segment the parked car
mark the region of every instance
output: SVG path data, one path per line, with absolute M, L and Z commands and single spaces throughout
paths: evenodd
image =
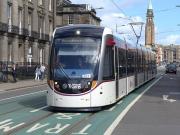
M 166 67 L 166 73 L 175 73 L 176 75 L 177 71 L 177 66 L 174 64 L 168 64 Z

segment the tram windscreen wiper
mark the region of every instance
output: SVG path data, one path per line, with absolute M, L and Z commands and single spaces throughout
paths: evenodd
M 63 74 L 66 78 L 66 79 L 70 79 L 71 81 L 71 79 L 68 74 L 64 71 L 64 69 L 60 63 L 56 66 L 58 67 L 57 70 L 59 70 L 60 69 Z M 55 69 L 54 68 L 54 70 L 55 70 Z M 56 74 L 55 73 L 55 75 L 56 75 Z

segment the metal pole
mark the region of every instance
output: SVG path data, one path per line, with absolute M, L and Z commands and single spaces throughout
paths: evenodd
M 136 52 L 135 56 L 136 54 L 135 59 L 135 64 L 136 62 L 135 67 L 136 65 L 135 70 L 135 78 L 136 78 L 137 78 L 137 74 L 138 70 L 137 71 L 138 65 L 138 47 L 137 46 L 139 42 L 139 38 L 140 40 L 142 30 L 143 24 L 142 22 L 137 23 L 139 22 L 135 23 L 128 23 L 130 24 L 133 31 L 137 39 L 136 44 Z M 134 25 L 141 25 L 140 33 L 138 36 L 137 33 L 135 31 L 134 27 L 132 26 Z M 138 82 L 137 81 L 137 79 L 136 79 L 135 80 L 135 83 L 136 87 Z

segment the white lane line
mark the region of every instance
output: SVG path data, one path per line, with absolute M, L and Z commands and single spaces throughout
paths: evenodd
M 71 134 L 83 135 L 87 135 L 89 133 L 85 133 L 87 129 L 91 127 L 93 125 L 89 124 L 85 126 L 82 130 L 77 133 L 73 133 Z
M 40 91 L 32 93 L 21 95 L 8 98 L 2 99 L 1 98 L 0 102 L 3 101 L 17 98 L 31 95 L 35 94 L 40 93 L 46 92 L 48 90 L 42 90 L 44 91 Z
M 168 94 L 175 95 L 180 95 L 180 92 L 171 92 Z
M 3 93 L 9 93 L 13 91 L 14 93 L 14 91 L 18 91 L 23 90 L 29 88 L 27 89 L 32 88 L 34 88 L 42 86 L 44 84 L 40 85 L 35 86 L 37 85 L 34 86 L 30 86 L 19 88 L 12 89 L 8 90 L 9 89 L 5 90 L 1 90 L 0 88 L 0 94 Z
M 163 77 L 161 76 L 160 78 L 153 83 L 148 87 L 137 97 L 122 111 L 116 119 L 105 132 L 104 135 L 111 135 L 112 133 L 119 123 L 131 108 L 144 94 L 146 92 L 155 84 Z
M 114 106 L 109 109 L 105 111 L 112 111 L 117 107 L 115 106 Z
M 122 100 L 117 103 L 118 105 L 122 103 L 124 101 Z
M 29 112 L 34 112 L 32 113 L 37 112 L 44 109 L 48 107 L 49 106 L 43 106 L 43 107 L 36 109 L 35 109 Z

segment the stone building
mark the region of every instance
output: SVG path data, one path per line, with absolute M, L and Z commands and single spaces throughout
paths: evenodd
M 163 53 L 164 54 L 163 57 L 164 55 L 163 60 L 165 63 L 170 63 L 175 62 L 180 63 L 180 45 L 176 45 L 170 44 L 172 45 L 163 46 Z
M 36 64 L 39 63 L 39 64 L 43 63 L 47 64 L 48 62 L 49 46 L 53 31 L 56 26 L 61 26 L 69 24 L 89 24 L 100 25 L 100 18 L 96 16 L 96 11 L 92 8 L 85 4 L 72 4 L 70 0 L 0 0 L 0 62 L 11 62 L 21 64 L 21 65 L 26 64 L 30 65 L 34 63 Z
M 58 26 L 62 26 L 72 24 L 85 24 L 100 25 L 101 20 L 100 18 L 96 16 L 96 12 L 95 9 L 94 9 L 87 4 L 73 4 L 68 0 L 57 0 L 56 9 L 56 14 L 55 25 Z
M 173 45 L 175 44 L 165 45 L 157 44 L 157 53 L 156 51 L 157 55 L 157 64 L 160 65 L 171 63 L 175 62 L 180 63 L 180 45 Z
M 48 59 L 49 45 L 50 35 L 52 35 L 53 31 L 53 5 L 52 0 L 0 0 L 0 61 L 5 61 L 12 62 L 20 64 L 24 64 L 26 63 L 30 64 L 35 63 L 45 63 L 47 64 Z
M 155 46 L 155 34 L 154 19 L 153 21 L 154 15 L 152 5 L 152 1 L 150 0 L 149 1 L 146 17 L 146 21 L 145 32 L 145 46 L 149 48 L 154 48 Z

